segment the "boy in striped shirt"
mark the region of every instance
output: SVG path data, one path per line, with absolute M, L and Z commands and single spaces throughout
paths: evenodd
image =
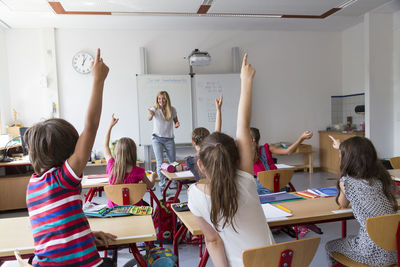
M 81 190 L 81 177 L 91 151 L 96 135 L 101 114 L 104 83 L 109 70 L 100 57 L 100 49 L 98 49 L 96 60 L 92 69 L 94 78 L 92 91 L 84 129 L 80 137 L 74 127 L 68 122 L 62 119 L 50 119 L 36 124 L 27 130 L 24 137 L 26 141 L 34 172 L 27 189 L 27 202 L 34 240 L 35 249 L 34 266 L 110 266 L 99 257 L 96 245 L 107 245 L 108 239 L 115 239 L 115 236 L 99 232 L 93 234 L 82 209 Z

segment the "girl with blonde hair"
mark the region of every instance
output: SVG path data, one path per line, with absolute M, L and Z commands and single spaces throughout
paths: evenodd
M 113 113 L 112 119 L 105 138 L 104 152 L 107 163 L 106 172 L 110 175 L 109 182 L 111 185 L 118 184 L 134 184 L 142 181 L 151 189 L 154 185 L 154 176 L 150 179 L 148 179 L 143 168 L 136 166 L 137 156 L 137 150 L 135 142 L 131 138 L 125 137 L 119 139 L 114 148 L 114 158 L 109 147 L 110 137 L 112 129 L 120 119 L 115 118 Z M 117 205 L 110 200 L 108 201 L 109 208 Z M 134 205 L 143 205 L 143 199 Z
M 163 161 L 163 152 L 165 148 L 169 163 L 176 162 L 176 156 L 173 127 L 178 128 L 180 125 L 177 115 L 176 109 L 171 105 L 170 97 L 166 91 L 159 91 L 156 97 L 155 105 L 149 109 L 149 114 L 148 119 L 149 121 L 153 120 L 152 145 L 156 159 L 157 173 L 160 178 L 160 188 L 162 192 L 166 185 L 166 178 L 161 172 L 161 165 Z

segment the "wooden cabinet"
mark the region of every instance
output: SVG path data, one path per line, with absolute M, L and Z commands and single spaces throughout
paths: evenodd
M 9 175 L 4 177 L 0 177 L 0 211 L 8 210 L 21 209 L 27 209 L 26 200 L 26 192 L 29 181 L 31 174 L 27 174 L 15 175 Z
M 333 149 L 331 140 L 328 135 L 330 135 L 339 140 L 342 141 L 354 136 L 364 136 L 364 132 L 341 132 L 323 131 L 319 131 L 320 156 L 320 164 L 321 170 L 333 173 L 339 174 L 339 150 Z

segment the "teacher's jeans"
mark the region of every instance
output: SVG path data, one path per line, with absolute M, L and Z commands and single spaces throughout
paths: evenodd
M 164 149 L 165 149 L 169 163 L 172 163 L 176 161 L 176 152 L 174 138 L 167 138 L 163 137 L 153 136 L 152 139 L 152 145 L 153 149 L 156 159 L 157 173 L 160 179 L 160 188 L 162 192 L 166 185 L 166 178 L 161 172 L 161 165 L 163 162 L 163 153 Z

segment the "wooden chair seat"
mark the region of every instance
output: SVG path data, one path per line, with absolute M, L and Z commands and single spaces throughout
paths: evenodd
M 309 266 L 315 254 L 317 249 L 320 242 L 320 237 L 314 237 L 293 241 L 285 242 L 277 244 L 259 247 L 259 248 L 250 249 L 243 251 L 242 256 L 243 262 L 245 267 L 278 267 L 281 257 L 281 253 L 286 250 L 293 250 L 293 256 L 291 264 L 292 267 L 300 267 Z
M 371 239 L 378 246 L 388 251 L 395 252 L 399 253 L 396 246 L 397 239 L 396 238 L 396 233 L 399 226 L 400 220 L 400 214 L 391 214 L 387 215 L 367 218 L 366 223 L 367 232 Z M 340 263 L 346 266 L 353 267 L 369 267 L 369 265 L 362 264 L 354 261 L 344 255 L 340 253 L 335 252 L 331 254 L 333 258 Z M 392 266 L 397 266 L 396 264 Z
M 398 157 L 394 157 L 389 159 L 389 160 L 391 164 L 392 168 L 396 169 L 400 169 L 400 156 Z
M 283 188 L 284 187 L 289 184 L 293 176 L 294 172 L 294 170 L 290 169 L 279 169 L 277 170 L 271 170 L 259 172 L 258 173 L 257 175 L 260 182 L 264 187 L 270 190 L 275 192 L 274 187 L 274 178 L 278 173 L 279 175 L 279 189 Z
M 123 188 L 128 188 L 129 192 L 129 200 L 130 204 L 128 205 L 133 205 L 141 200 L 146 192 L 147 188 L 146 184 L 142 183 L 137 183 L 139 184 L 124 184 L 110 185 L 104 186 L 104 190 L 107 196 L 110 200 L 118 205 L 124 205 L 123 200 L 123 196 L 122 192 Z

